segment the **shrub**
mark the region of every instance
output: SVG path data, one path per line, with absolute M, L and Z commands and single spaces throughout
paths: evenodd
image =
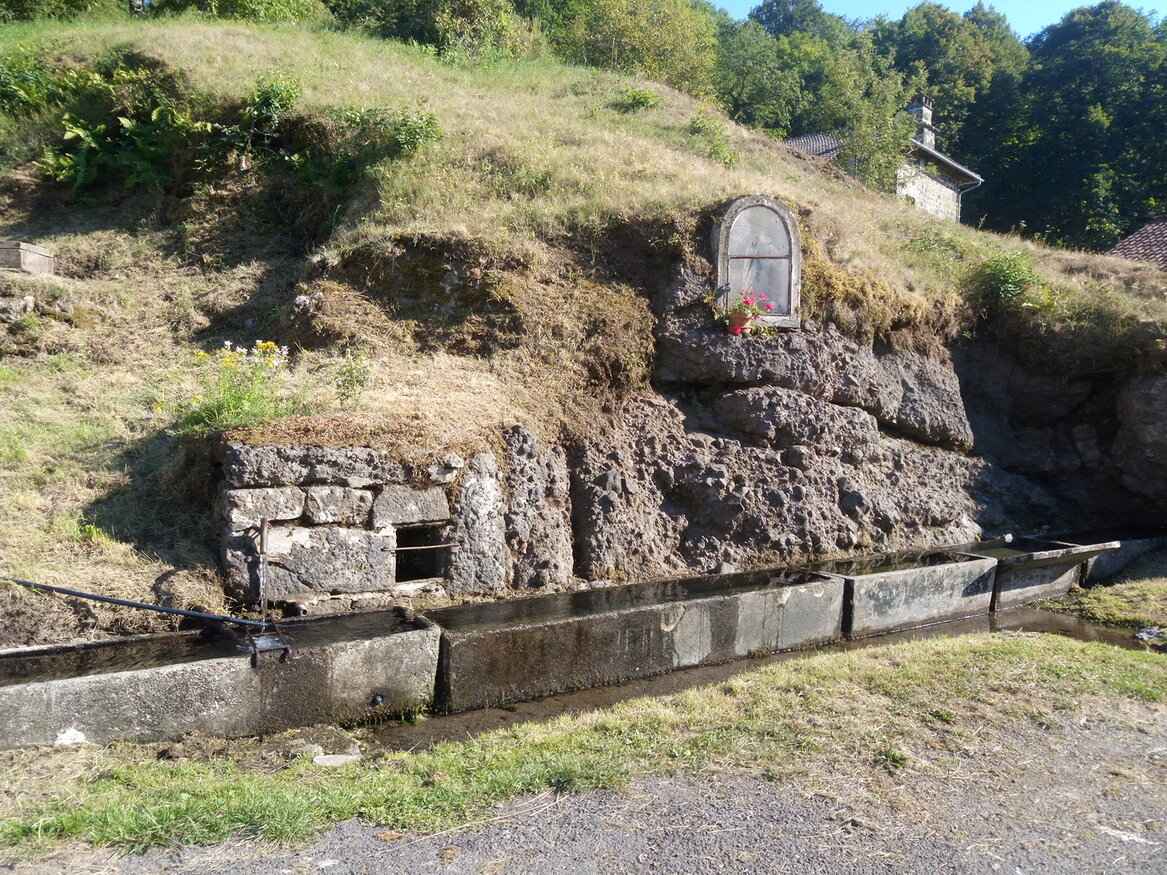
M 621 91 L 617 97 L 611 104 L 612 108 L 620 112 L 628 114 L 655 107 L 659 105 L 661 101 L 660 97 L 652 90 L 643 88 L 629 87 Z
M 214 129 L 212 123 L 194 118 L 171 77 L 149 67 L 128 67 L 117 61 L 107 72 L 87 71 L 74 74 L 72 111 L 62 117 L 63 141 L 59 146 L 47 148 L 38 166 L 53 180 L 72 185 L 75 191 L 101 181 L 119 180 L 129 187 L 140 186 L 160 188 L 181 179 L 194 164 L 196 156 L 206 145 Z
M 302 412 L 304 404 L 291 393 L 287 350 L 270 341 L 257 341 L 250 350 L 227 343 L 214 354 L 200 353 L 196 356 L 196 379 L 201 389 L 200 393 L 179 405 L 176 431 L 181 434 L 206 435 L 236 428 L 249 427 L 277 418 Z
M 60 104 L 73 90 L 72 76 L 52 70 L 39 53 L 29 47 L 18 47 L 0 58 L 0 112 L 12 116 L 23 116 L 33 114 Z
M 194 10 L 217 17 L 269 22 L 288 22 L 316 20 L 327 17 L 328 11 L 320 0 L 156 0 L 149 9 L 156 14 L 173 14 Z
M 1011 251 L 988 258 L 977 270 L 973 278 L 974 290 L 988 316 L 1016 308 L 1027 291 L 1039 284 L 1040 280 L 1035 271 L 1031 257 L 1023 251 Z
M 706 156 L 728 167 L 732 167 L 737 163 L 738 157 L 729 142 L 726 124 L 712 114 L 699 114 L 692 117 L 688 125 L 688 132 L 698 143 Z
M 0 23 L 47 18 L 70 18 L 97 8 L 101 5 L 109 5 L 98 0 L 0 0 Z
M 441 0 L 435 12 L 434 23 L 439 51 L 449 60 L 482 61 L 512 59 L 526 54 L 527 45 L 524 39 L 524 28 L 510 0 Z

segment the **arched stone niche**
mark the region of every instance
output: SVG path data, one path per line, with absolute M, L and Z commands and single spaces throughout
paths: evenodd
M 718 270 L 718 300 L 721 307 L 729 307 L 738 302 L 746 291 L 764 293 L 775 309 L 761 320 L 768 325 L 781 328 L 801 328 L 800 309 L 801 247 L 797 223 L 789 210 L 770 198 L 758 195 L 734 199 L 713 231 Z

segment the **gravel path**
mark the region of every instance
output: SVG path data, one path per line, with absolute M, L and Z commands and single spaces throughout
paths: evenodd
M 492 822 L 430 837 L 403 836 L 356 822 L 340 824 L 303 849 L 271 849 L 240 841 L 215 847 L 155 850 L 142 857 L 120 858 L 84 849 L 15 871 L 134 875 L 159 872 L 207 875 L 285 875 L 415 872 L 455 873 L 788 872 L 1005 873 L 1138 871 L 1167 873 L 1167 706 L 1129 705 L 1091 721 L 1080 716 L 1056 726 L 1022 726 L 1006 740 L 989 744 L 970 755 L 917 752 L 910 767 L 889 775 L 860 764 L 852 776 L 833 774 L 834 798 L 806 793 L 800 781 L 776 783 L 740 773 L 639 780 L 625 791 L 528 798 L 496 810 Z

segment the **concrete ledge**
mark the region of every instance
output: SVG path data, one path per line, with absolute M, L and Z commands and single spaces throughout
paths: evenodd
M 820 574 L 761 572 L 645 583 L 603 590 L 437 610 L 426 615 L 443 629 L 436 704 L 443 711 L 462 711 L 615 683 L 697 665 L 728 661 L 755 653 L 804 647 L 840 638 L 844 583 Z
M 196 730 L 220 736 L 258 735 L 321 722 L 349 722 L 371 717 L 421 710 L 431 705 L 438 655 L 440 632 L 424 619 L 406 621 L 405 628 L 378 636 L 331 640 L 319 628 L 303 635 L 307 623 L 291 634 L 304 640 L 284 663 L 273 653 L 261 654 L 256 668 L 246 653 L 126 670 L 119 670 L 0 686 L 0 750 L 30 745 L 87 742 L 104 743 L 116 740 L 151 741 L 175 738 Z
M 832 565 L 846 582 L 848 607 L 844 630 L 849 638 L 859 638 L 989 612 L 994 588 L 995 559 L 955 553 L 934 553 L 901 560 L 905 563 L 920 562 L 916 567 L 897 567 L 889 560 L 890 570 L 881 571 L 878 562 L 865 574 L 862 561 L 836 563 Z

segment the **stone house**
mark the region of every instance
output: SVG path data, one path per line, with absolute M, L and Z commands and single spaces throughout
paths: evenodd
M 909 153 L 904 163 L 897 171 L 896 195 L 910 201 L 923 211 L 946 220 L 960 222 L 962 195 L 984 183 L 982 177 L 945 155 L 936 148 L 936 135 L 932 120 L 932 104 L 930 98 L 923 98 L 910 106 L 907 111 L 917 119 L 917 132 L 911 141 Z M 814 133 L 785 140 L 787 146 L 803 154 L 831 159 L 838 155 L 842 144 L 837 134 Z
M 1153 219 L 1137 231 L 1120 241 L 1108 254 L 1123 257 L 1131 260 L 1151 263 L 1156 265 L 1161 269 L 1167 271 L 1167 216 L 1160 216 Z

